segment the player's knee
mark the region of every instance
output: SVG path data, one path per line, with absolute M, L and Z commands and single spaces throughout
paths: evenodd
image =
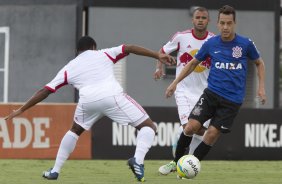
M 81 126 L 74 122 L 71 128 L 72 129 L 70 130 L 79 136 L 83 133 L 85 129 L 81 127 Z
M 150 127 L 156 134 L 157 132 L 157 127 L 156 126 L 151 119 L 148 119 L 146 120 L 136 127 L 138 130 L 139 130 L 144 127 Z
M 189 125 L 186 125 L 183 131 L 185 135 L 193 136 L 192 135 L 194 134 L 193 127 Z
M 193 136 L 192 135 L 197 133 L 201 128 L 201 124 L 198 122 L 196 121 L 192 121 L 187 124 L 186 125 L 184 131 L 184 133 L 187 135 L 189 135 Z

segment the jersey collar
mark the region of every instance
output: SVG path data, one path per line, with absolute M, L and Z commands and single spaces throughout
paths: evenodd
M 193 37 L 199 40 L 205 40 L 206 39 L 208 35 L 208 31 L 206 31 L 206 33 L 204 37 L 202 38 L 197 37 L 194 33 L 194 29 L 192 29 L 192 33 Z

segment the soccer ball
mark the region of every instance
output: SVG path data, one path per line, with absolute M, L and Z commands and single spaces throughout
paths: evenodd
M 195 177 L 199 174 L 201 167 L 200 162 L 195 156 L 191 155 L 184 155 L 178 160 L 177 165 L 177 172 L 180 177 L 183 178 L 191 179 Z

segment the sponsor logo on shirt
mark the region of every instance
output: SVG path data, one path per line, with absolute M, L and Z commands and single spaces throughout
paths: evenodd
M 242 48 L 238 46 L 232 48 L 233 51 L 232 56 L 235 58 L 240 58 L 242 55 Z
M 241 70 L 242 68 L 242 64 L 240 63 L 231 63 L 233 62 L 228 63 L 220 62 L 216 62 L 215 65 L 216 68 L 219 69 L 235 70 Z
M 179 59 L 182 66 L 184 66 L 192 60 L 194 56 L 198 51 L 198 49 L 193 49 L 195 50 L 191 50 L 188 54 L 188 52 L 183 53 L 180 57 Z M 209 69 L 211 65 L 211 61 L 209 57 L 207 59 L 203 61 L 195 68 L 194 72 L 200 73 L 206 70 L 207 69 Z

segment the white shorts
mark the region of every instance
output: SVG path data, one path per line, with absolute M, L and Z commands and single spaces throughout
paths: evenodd
M 188 123 L 188 118 L 191 112 L 194 107 L 194 106 L 198 100 L 198 98 L 193 98 L 186 96 L 175 96 L 175 98 L 178 110 L 178 113 L 181 125 Z M 209 120 L 205 122 L 203 126 L 206 128 L 208 128 L 210 121 L 211 120 Z
M 145 111 L 137 102 L 125 93 L 122 93 L 119 95 L 107 97 L 97 101 L 85 103 L 78 103 L 74 116 L 74 121 L 86 130 L 90 129 L 94 123 L 104 116 L 107 116 L 115 122 L 124 125 L 130 125 L 134 127 L 138 126 L 140 124 L 150 117 L 148 115 Z

